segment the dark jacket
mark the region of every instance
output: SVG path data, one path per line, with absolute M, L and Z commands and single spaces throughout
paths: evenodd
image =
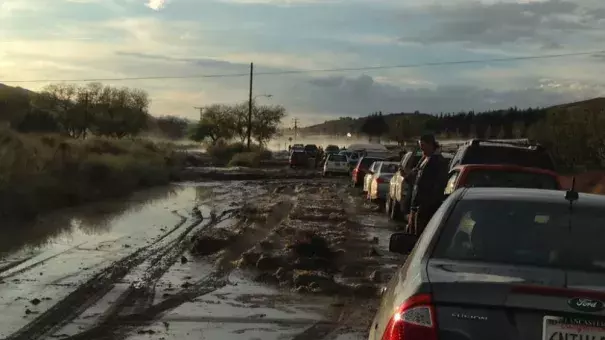
M 447 176 L 446 160 L 439 154 L 433 154 L 424 165 L 421 160 L 421 162 L 418 168 L 412 196 L 411 207 L 427 206 L 438 206 L 443 201 L 443 192 Z

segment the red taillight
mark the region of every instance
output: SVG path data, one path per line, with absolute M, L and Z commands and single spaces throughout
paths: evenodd
M 382 178 L 379 177 L 375 179 L 376 183 L 381 184 L 381 183 L 385 183 L 385 180 Z
M 412 297 L 403 303 L 389 321 L 381 340 L 437 340 L 437 328 L 435 316 L 435 311 L 430 294 L 420 294 Z

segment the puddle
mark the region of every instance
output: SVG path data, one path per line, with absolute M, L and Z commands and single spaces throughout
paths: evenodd
M 213 193 L 218 183 L 202 185 L 177 185 L 140 192 L 126 199 L 99 203 L 42 216 L 36 222 L 21 226 L 4 228 L 0 234 L 0 268 L 5 268 L 0 273 L 0 307 L 3 311 L 0 321 L 0 338 L 7 336 L 33 319 L 37 314 L 25 315 L 26 310 L 42 313 L 55 303 L 59 302 L 79 286 L 116 261 L 156 242 L 167 242 L 179 233 L 169 234 L 190 215 L 193 207 L 198 207 L 201 215 L 209 217 L 212 209 L 222 210 L 220 206 L 228 206 L 233 200 L 255 194 L 254 188 L 247 187 L 240 190 L 241 185 L 237 183 L 221 183 L 221 192 Z M 51 297 L 51 299 L 32 307 L 29 299 Z M 97 312 L 107 305 L 108 301 L 101 301 Z

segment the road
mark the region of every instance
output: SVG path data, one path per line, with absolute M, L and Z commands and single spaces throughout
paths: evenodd
M 279 180 L 187 183 L 141 192 L 123 201 L 102 203 L 48 215 L 31 224 L 7 228 L 0 244 L 0 337 L 4 339 L 292 339 L 322 339 L 351 340 L 364 339 L 370 319 L 378 301 L 374 294 L 403 259 L 386 251 L 392 225 L 346 185 L 345 179 L 283 179 Z M 298 279 L 314 271 L 283 264 L 291 260 L 297 263 L 289 251 L 301 232 L 319 235 L 340 251 L 339 260 L 329 264 L 335 289 L 330 290 L 314 281 L 305 286 Z M 273 267 L 260 267 L 261 260 L 246 266 L 243 260 L 254 249 L 266 248 L 271 242 L 271 249 L 258 254 L 265 258 L 271 256 L 281 262 Z M 218 242 L 204 243 L 200 241 L 226 234 L 228 240 L 223 247 L 209 251 Z M 275 279 L 277 273 L 290 273 L 290 279 Z M 319 273 L 327 268 L 311 268 Z

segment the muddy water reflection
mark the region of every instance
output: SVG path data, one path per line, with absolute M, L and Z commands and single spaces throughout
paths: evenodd
M 196 201 L 202 201 L 213 196 L 211 186 L 192 186 L 172 185 L 138 192 L 127 198 L 91 204 L 76 208 L 63 210 L 41 216 L 35 221 L 19 225 L 0 223 L 0 261 L 17 252 L 26 253 L 36 252 L 43 248 L 55 245 L 65 245 L 88 241 L 101 235 L 111 235 L 112 239 L 124 234 L 140 232 L 144 233 L 154 225 L 179 219 L 174 213 L 186 214 Z

